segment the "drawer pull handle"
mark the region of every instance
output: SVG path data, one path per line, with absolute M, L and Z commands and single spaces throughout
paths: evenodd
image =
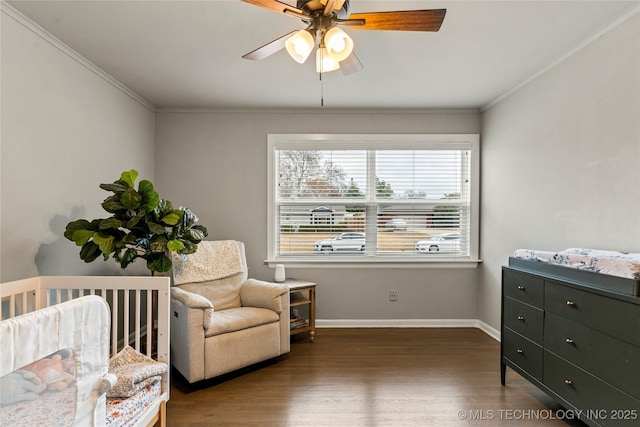
M 517 353 L 522 355 L 524 352 L 522 349 L 517 349 L 517 351 L 516 349 Z
M 564 382 L 566 385 L 571 386 L 573 385 L 571 380 L 569 379 L 565 379 Z
M 575 303 L 572 301 L 568 300 L 567 302 L 566 300 L 566 305 L 569 307 L 573 308 L 575 307 Z
M 522 316 L 517 316 L 517 320 L 522 321 L 523 321 L 526 319 Z
M 566 341 L 566 343 L 570 345 L 574 344 L 574 342 L 571 338 L 567 338 Z
M 517 288 L 518 290 L 523 291 L 525 290 L 525 287 L 522 285 L 518 285 Z

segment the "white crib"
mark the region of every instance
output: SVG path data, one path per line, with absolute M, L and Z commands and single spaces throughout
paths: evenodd
M 48 313 L 44 308 L 89 295 L 101 296 L 109 306 L 111 328 L 109 334 L 109 355 L 114 356 L 126 346 L 130 346 L 139 352 L 157 361 L 165 363 L 170 366 L 169 353 L 169 296 L 170 278 L 164 277 L 115 276 L 42 276 L 0 284 L 0 319 L 5 320 L 29 313 L 39 312 Z M 124 425 L 147 427 L 157 425 L 164 427 L 166 423 L 166 404 L 169 398 L 169 372 L 167 371 L 161 378 L 159 395 L 150 403 L 145 403 L 144 409 Z M 12 365 L 14 370 L 22 366 L 15 363 L 19 345 L 5 347 L 4 343 L 0 343 L 2 350 L 2 365 Z M 98 420 L 95 425 L 123 425 L 116 423 L 110 423 L 104 419 Z M 20 327 L 12 332 L 16 342 L 20 342 Z M 11 371 L 5 366 L 1 366 L 3 375 Z M 36 323 L 42 323 L 41 319 L 34 317 Z M 78 371 L 78 377 L 84 373 Z M 65 327 L 61 321 L 60 327 Z

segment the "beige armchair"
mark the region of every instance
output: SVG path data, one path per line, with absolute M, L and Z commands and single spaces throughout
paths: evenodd
M 212 242 L 204 241 L 199 244 L 196 254 L 189 255 L 185 261 L 174 258 L 173 279 L 177 285 L 171 288 L 171 363 L 191 383 L 211 378 L 290 352 L 289 309 L 289 295 L 287 285 L 266 282 L 248 278 L 244 243 L 229 241 Z M 236 265 L 230 269 L 220 268 L 222 259 L 228 259 Z M 191 270 L 201 270 L 193 276 Z M 223 255 L 211 255 L 217 251 Z

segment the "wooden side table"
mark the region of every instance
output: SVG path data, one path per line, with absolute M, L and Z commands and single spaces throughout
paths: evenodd
M 291 278 L 285 280 L 285 284 L 289 287 L 290 305 L 290 310 L 291 326 L 290 335 L 294 335 L 300 333 L 309 332 L 309 338 L 312 343 L 315 339 L 315 317 L 316 295 L 316 289 L 317 283 Z M 308 306 L 308 316 L 293 316 L 294 309 L 297 307 L 303 307 Z

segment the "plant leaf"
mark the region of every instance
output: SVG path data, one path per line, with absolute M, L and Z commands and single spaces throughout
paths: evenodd
M 182 223 L 185 228 L 188 228 L 192 226 L 198 221 L 198 217 L 191 211 L 187 208 L 181 207 L 183 208 L 179 208 L 184 211 L 184 213 Z
M 127 233 L 122 239 L 122 243 L 123 242 L 126 244 L 135 244 L 138 238 L 135 234 L 131 233 Z
M 99 226 L 99 230 L 104 230 L 112 228 L 115 229 L 122 227 L 123 223 L 122 221 L 115 218 L 107 218 L 109 219 L 102 220 Z
M 113 213 L 126 208 L 120 203 L 120 199 L 117 195 L 113 195 L 104 200 L 102 204 L 100 205 L 108 212 Z
M 64 237 L 68 239 L 73 241 L 73 233 L 78 230 L 90 230 L 97 231 L 97 227 L 95 230 L 92 226 L 92 223 L 83 219 L 79 219 L 81 220 L 76 220 L 68 223 L 65 230 Z
M 126 190 L 128 188 L 127 187 L 117 182 L 115 182 L 111 184 L 100 184 L 99 187 L 104 190 L 109 191 L 116 193 L 120 193 Z
M 155 211 L 158 215 L 159 219 L 166 215 L 172 212 L 173 211 L 173 207 L 171 202 L 165 199 L 160 199 L 160 200 L 157 207 Z
M 120 201 L 123 206 L 128 209 L 133 210 L 137 209 L 140 207 L 142 200 L 142 196 L 138 192 L 131 188 L 124 191 L 120 197 Z
M 172 261 L 163 253 L 161 253 L 156 256 L 152 257 L 147 260 L 147 266 L 149 270 L 159 272 L 166 272 L 170 270 L 172 266 Z
M 176 252 L 182 250 L 185 246 L 183 242 L 179 240 L 173 240 L 167 241 L 167 249 L 173 252 Z
M 159 235 L 155 235 L 154 237 L 150 239 L 149 243 L 149 247 L 152 251 L 159 252 L 163 252 L 167 249 L 167 245 L 168 241 L 164 236 Z
M 132 170 L 122 172 L 120 179 L 122 181 L 128 184 L 130 188 L 134 187 L 135 181 L 137 179 L 138 175 L 138 171 L 131 169 Z
M 184 238 L 196 244 L 206 237 L 206 233 L 201 230 L 194 228 L 187 230 L 184 235 Z
M 208 231 L 206 227 L 201 225 L 196 225 L 191 228 L 191 229 L 200 231 L 203 235 L 203 238 L 208 236 Z
M 138 186 L 138 191 L 140 194 L 144 194 L 150 192 L 155 191 L 154 188 L 153 184 L 148 180 L 141 180 Z
M 142 180 L 138 186 L 138 191 L 142 198 L 142 202 L 146 207 L 146 211 L 149 212 L 153 211 L 158 206 L 160 198 L 158 194 L 155 190 L 152 183 L 147 180 Z
M 184 241 L 184 247 L 182 250 L 178 251 L 179 254 L 183 254 L 186 255 L 195 253 L 197 250 L 197 245 L 193 243 L 188 241 Z
M 120 262 L 121 268 L 126 268 L 129 264 L 133 262 L 138 255 L 136 250 L 132 248 L 128 248 L 121 257 Z
M 80 252 L 80 258 L 87 263 L 94 261 L 101 253 L 100 249 L 98 245 L 92 242 L 87 242 L 82 248 Z
M 103 254 L 107 257 L 115 248 L 115 237 L 110 235 L 105 234 L 101 232 L 98 232 L 93 234 L 93 242 L 98 245 Z
M 148 225 L 150 232 L 157 235 L 162 234 L 165 232 L 165 227 L 162 225 L 152 222 L 148 222 Z
M 133 229 L 145 215 L 145 211 L 140 211 L 132 218 L 126 223 L 126 227 L 129 229 Z
M 161 221 L 166 224 L 169 225 L 175 225 L 181 220 L 183 215 L 184 215 L 184 211 L 180 210 L 173 210 L 172 212 L 162 217 Z
M 95 232 L 90 230 L 77 230 L 73 233 L 72 240 L 75 242 L 77 246 L 83 246 L 93 237 Z

